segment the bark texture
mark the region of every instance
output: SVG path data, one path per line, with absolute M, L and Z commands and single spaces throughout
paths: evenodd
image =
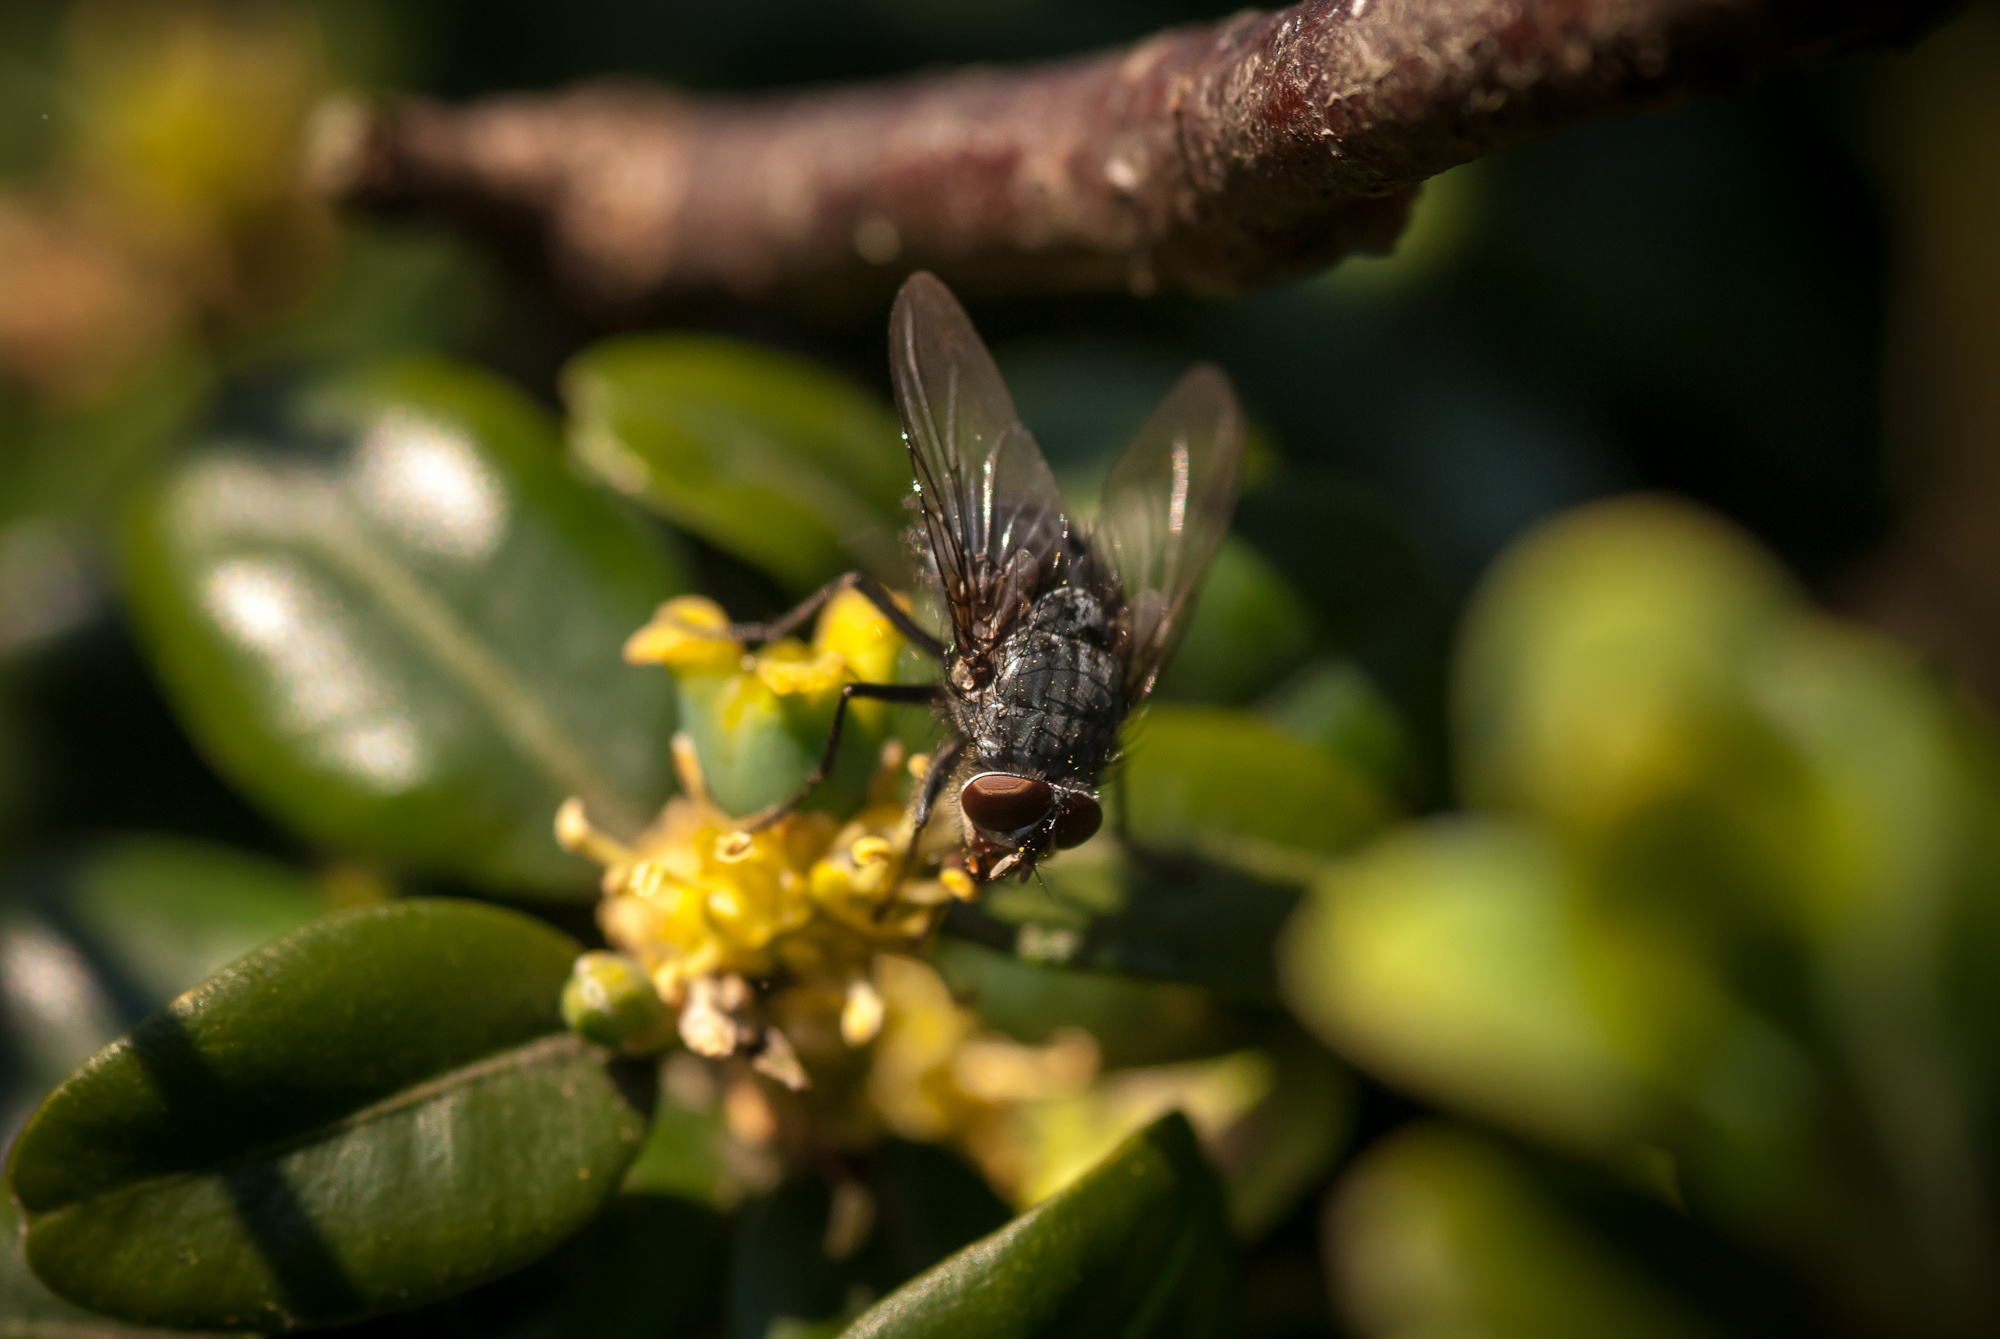
M 1416 184 L 1445 169 L 1551 130 L 1698 91 L 1732 89 L 1778 61 L 1892 38 L 1914 30 L 1945 7 L 1939 0 L 1310 0 L 1287 9 L 1166 32 L 1128 48 L 1031 68 L 971 68 L 874 84 L 741 99 L 692 99 L 649 86 L 601 84 L 454 106 L 408 100 L 361 110 L 327 159 L 330 184 L 351 200 L 527 230 L 546 246 L 558 281 L 578 305 L 608 313 L 691 297 L 871 296 L 920 266 L 974 292 L 1186 289 L 1226 295 L 1314 270 L 1348 251 L 1392 242 Z

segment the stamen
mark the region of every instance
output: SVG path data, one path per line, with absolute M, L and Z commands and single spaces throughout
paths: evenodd
M 683 794 L 696 803 L 704 805 L 708 802 L 703 771 L 697 750 L 691 735 L 685 731 L 677 731 L 670 742 L 674 769 Z
M 582 855 L 606 866 L 628 863 L 632 858 L 632 850 L 593 826 L 589 819 L 584 802 L 580 797 L 570 797 L 559 807 L 555 821 L 555 835 L 559 845 L 566 851 Z
M 861 977 L 849 982 L 840 1023 L 842 1039 L 849 1047 L 858 1049 L 874 1039 L 879 1033 L 884 1021 L 885 1007 L 883 999 L 871 982 Z

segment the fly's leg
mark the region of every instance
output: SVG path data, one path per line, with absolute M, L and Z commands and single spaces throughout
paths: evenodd
M 800 788 L 790 797 L 767 807 L 743 823 L 742 831 L 756 831 L 768 826 L 792 811 L 830 774 L 838 751 L 849 703 L 855 698 L 910 705 L 935 703 L 938 690 L 930 685 L 850 683 L 842 686 L 825 747 L 819 761 Z
M 934 754 L 915 801 L 912 816 L 912 836 L 904 855 L 900 879 L 907 879 L 916 862 L 919 840 L 939 797 L 967 747 L 967 741 L 961 737 L 952 740 Z
M 807 624 L 835 594 L 850 588 L 858 591 L 905 637 L 925 653 L 937 659 L 943 659 L 944 648 L 937 639 L 914 622 L 878 583 L 858 572 L 849 572 L 833 580 L 784 615 L 768 622 L 736 624 L 731 631 L 730 637 L 748 646 L 758 646 L 793 634 Z

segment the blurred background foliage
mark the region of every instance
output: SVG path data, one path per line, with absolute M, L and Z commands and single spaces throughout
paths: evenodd
M 2000 81 L 2000 8 L 1983 2 L 1913 48 L 1546 140 L 1433 180 L 1396 252 L 1242 300 L 1024 299 L 974 311 L 1061 483 L 1078 500 L 1188 361 L 1227 367 L 1255 425 L 1237 526 L 1122 777 L 1138 848 L 1087 847 L 953 920 L 935 966 L 983 1026 L 1029 1047 L 1087 1028 L 1103 1077 L 1019 1108 L 1010 1132 L 1017 1201 L 1069 1184 L 1137 1127 L 1180 1106 L 1215 1167 L 1243 1261 L 1235 1334 L 1407 1336 L 1974 1334 L 1999 1325 L 2000 753 Z M 470 96 L 625 72 L 710 91 L 854 79 L 944 62 L 1056 56 L 1224 12 L 1218 5 L 883 0 L 755 5 L 15 0 L 0 10 L 0 934 L 8 1136 L 71 1066 L 223 962 L 326 911 L 432 891 L 518 902 L 587 940 L 594 873 L 548 835 L 564 795 L 629 831 L 668 794 L 672 685 L 617 658 L 658 599 L 696 589 L 757 618 L 851 565 L 894 575 L 901 484 L 877 316 L 836 325 L 785 309 L 705 310 L 656 333 L 589 329 L 532 268 L 413 221 L 336 216 L 301 185 L 316 107 L 340 88 Z M 1005 1219 L 1009 1207 L 955 1156 L 899 1136 L 865 1161 L 873 1236 L 835 1242 L 846 1182 L 782 1177 L 733 1092 L 670 1062 L 650 1137 L 610 1210 L 538 1266 L 375 1330 L 624 1334 L 820 1332 Z M 16 1254 L 0 1267 L 0 1333 L 54 1334 L 87 1318 L 33 1284 Z

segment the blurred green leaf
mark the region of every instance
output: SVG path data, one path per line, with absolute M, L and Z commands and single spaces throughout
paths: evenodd
M 1318 618 L 1283 575 L 1248 543 L 1233 536 L 1225 540 L 1206 579 L 1185 636 L 1161 676 L 1158 689 L 1163 698 L 1228 703 L 1246 702 L 1299 666 L 1319 638 Z
M 638 1148 L 646 1120 L 600 1054 L 563 1029 L 557 1001 L 579 946 L 541 923 L 513 912 L 469 902 L 406 901 L 331 916 L 252 953 L 152 1017 L 86 1065 L 51 1096 L 14 1144 L 9 1185 L 29 1215 L 27 1257 L 38 1275 L 61 1294 L 118 1318 L 188 1327 L 281 1329 L 350 1319 L 442 1298 L 522 1265 L 552 1248 L 597 1210 Z
M 240 955 L 328 910 L 326 900 L 310 880 L 283 865 L 220 846 L 174 838 L 130 835 L 105 839 L 70 857 L 29 860 L 10 870 L 0 886 L 0 1030 L 13 1062 L 5 1095 L 6 1127 L 12 1129 L 68 1072 L 146 1014 Z
M 217 845 L 177 838 L 134 834 L 106 839 L 56 874 L 60 887 L 38 887 L 38 899 L 54 899 L 61 919 L 136 993 L 136 1004 L 155 1009 L 259 945 L 299 927 L 330 909 L 323 891 L 305 874 L 271 860 Z
M 638 830 L 669 791 L 672 702 L 666 675 L 621 663 L 620 646 L 663 596 L 685 587 L 678 573 L 615 505 L 566 476 L 548 418 L 508 385 L 452 364 L 418 359 L 324 386 L 291 404 L 289 421 L 263 444 L 292 454 L 254 454 L 244 443 L 223 443 L 178 467 L 134 514 L 124 556 L 125 585 L 148 650 L 190 732 L 224 772 L 297 829 L 337 848 L 408 862 L 502 889 L 586 897 L 594 893 L 590 866 L 556 848 L 550 818 L 564 797 L 581 794 L 597 821 L 625 834 Z
M 1777 569 L 1741 535 L 1691 507 L 1642 497 L 1581 508 L 1534 532 L 1490 571 L 1467 618 L 1454 686 L 1458 764 L 1465 797 L 1484 806 L 1529 812 L 1577 833 L 1597 831 L 1708 781 L 1753 770 L 1758 739 L 1745 702 L 1745 667 L 1768 630 L 1795 609 L 1797 597 Z
M 1246 1021 L 1212 992 L 1188 985 L 1078 970 L 1059 971 L 964 939 L 945 938 L 936 945 L 930 960 L 955 997 L 969 1001 L 982 1023 L 1028 1045 L 1043 1045 L 1058 1027 L 1083 1027 L 1097 1039 L 1105 1068 L 1164 1063 L 1229 1050 L 1245 1041 Z
M 1408 796 L 1415 785 L 1417 766 L 1413 742 L 1403 719 L 1364 669 L 1351 660 L 1317 657 L 1258 702 L 1257 712 L 1284 734 L 1324 749 L 1392 795 Z
M 943 1147 L 890 1138 L 876 1149 L 859 1178 L 834 1187 L 815 1177 L 797 1177 L 747 1205 L 739 1217 L 730 1278 L 729 1333 L 739 1339 L 840 1331 L 844 1323 L 877 1297 L 1008 1222 L 1009 1210 L 972 1168 Z
M 845 1333 L 850 1336 L 948 1336 L 965 1339 L 987 1336 L 1188 1336 L 1225 1334 L 1232 1315 L 1234 1267 L 1218 1188 L 1184 1117 L 1174 1113 L 1140 1132 L 1083 1180 L 915 1279 L 864 1313 Z
M 1620 1254 L 1615 1244 L 1565 1214 L 1520 1166 L 1483 1139 L 1441 1125 L 1423 1124 L 1398 1132 L 1372 1150 L 1343 1180 L 1329 1209 L 1329 1261 L 1347 1318 L 1363 1336 L 1478 1335 L 1496 1339 L 1693 1339 L 1725 1332 L 1687 1299 L 1676 1295 Z M 1748 1331 L 1760 1335 L 1801 1332 L 1797 1317 L 1770 1316 L 1778 1327 Z
M 1397 814 L 1393 801 L 1366 776 L 1316 748 L 1285 735 L 1249 712 L 1161 703 L 1150 708 L 1128 732 L 1125 762 L 1115 781 L 1122 793 L 1110 799 L 1114 818 L 1120 802 L 1129 806 L 1130 835 L 1140 846 L 1154 851 L 1194 853 L 1240 869 L 1276 877 L 1308 878 L 1328 856 L 1343 853 L 1384 827 Z
M 1447 818 L 1400 830 L 1315 885 L 1281 942 L 1280 965 L 1285 997 L 1299 1017 L 1327 1043 L 1373 1072 L 1429 1096 L 1587 1148 L 1612 1146 L 1645 1130 L 1651 1111 L 1650 1086 L 1608 1028 L 1594 1001 L 1565 907 L 1568 875 L 1559 852 L 1532 832 L 1472 820 Z
M 1348 1145 L 1354 1126 L 1357 1105 L 1353 1081 L 1345 1067 L 1294 1027 L 1287 1026 L 1265 1040 L 1259 1050 L 1272 1061 L 1272 1084 L 1264 1098 L 1244 1117 L 1206 1145 L 1224 1185 L 1231 1226 L 1239 1240 L 1255 1241 L 1277 1226 L 1322 1179 Z
M 563 393 L 571 414 L 571 445 L 578 458 L 600 478 L 655 507 L 683 528 L 767 572 L 800 595 L 855 565 L 882 579 L 900 580 L 901 501 L 911 483 L 895 417 L 878 401 L 833 374 L 799 358 L 719 338 L 646 335 L 621 337 L 594 345 L 572 359 L 563 373 Z

